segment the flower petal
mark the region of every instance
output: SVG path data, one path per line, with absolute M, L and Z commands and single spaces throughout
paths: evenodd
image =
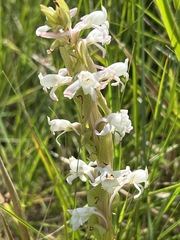
M 80 88 L 81 87 L 78 81 L 75 81 L 75 82 L 71 84 L 71 85 L 67 87 L 63 93 L 64 97 L 66 97 L 70 99 L 72 99 L 76 93 Z

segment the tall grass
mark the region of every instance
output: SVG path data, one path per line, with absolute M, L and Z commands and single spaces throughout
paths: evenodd
M 110 25 L 110 29 L 113 41 L 107 47 L 107 60 L 102 59 L 96 49 L 92 49 L 92 54 L 97 63 L 102 64 L 106 66 L 118 61 L 124 61 L 126 56 L 131 60 L 129 69 L 130 77 L 123 96 L 118 88 L 110 87 L 104 92 L 113 111 L 117 111 L 121 108 L 128 108 L 134 127 L 133 133 L 125 137 L 121 145 L 115 147 L 115 168 L 118 169 L 130 165 L 132 169 L 148 167 L 149 175 L 149 186 L 141 198 L 136 200 L 122 195 L 116 200 L 116 213 L 113 218 L 114 228 L 117 234 L 117 239 L 147 239 L 151 240 L 170 239 L 180 239 L 179 205 L 180 189 L 179 179 L 180 173 L 180 98 L 180 65 L 179 61 L 180 31 L 180 8 L 177 1 L 144 1 L 140 0 L 126 1 L 115 0 L 99 1 L 90 1 L 86 0 L 72 1 L 67 1 L 70 8 L 78 6 L 78 15 L 75 20 L 95 9 L 99 9 L 102 4 L 107 8 Z M 58 89 L 59 103 L 53 103 L 47 94 L 42 91 L 37 75 L 41 71 L 47 73 L 57 72 L 64 65 L 57 49 L 50 56 L 46 51 L 50 45 L 51 41 L 36 37 L 35 32 L 36 28 L 44 24 L 45 19 L 39 8 L 40 4 L 53 6 L 53 1 L 25 1 L 6 0 L 1 2 L 0 9 L 0 37 L 1 43 L 0 54 L 0 154 L 2 161 L 0 175 L 0 238 L 11 239 L 24 239 L 21 227 L 27 230 L 26 235 L 33 239 L 83 239 L 86 227 L 73 233 L 69 221 L 69 216 L 65 210 L 85 202 L 88 185 L 77 182 L 75 187 L 67 185 L 65 179 L 69 170 L 60 160 L 59 156 L 70 156 L 75 154 L 80 147 L 78 140 L 73 134 L 67 133 L 61 140 L 62 148 L 57 146 L 47 124 L 47 116 L 51 116 L 56 113 L 58 117 L 76 121 L 78 117 L 76 113 L 75 105 L 61 97 L 62 89 Z M 12 188 L 20 204 L 22 216 L 16 211 L 17 205 L 12 194 Z

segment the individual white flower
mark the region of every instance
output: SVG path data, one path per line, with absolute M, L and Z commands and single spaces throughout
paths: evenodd
M 107 179 L 102 182 L 102 187 L 103 189 L 108 191 L 108 192 L 113 195 L 111 196 L 109 205 L 110 207 L 115 196 L 122 187 L 123 189 L 123 186 L 129 184 L 133 184 L 135 188 L 139 191 L 138 194 L 135 195 L 134 198 L 138 198 L 142 193 L 145 187 L 146 189 L 148 185 L 148 171 L 146 166 L 145 170 L 141 169 L 136 170 L 132 172 L 131 170 L 127 168 L 128 172 L 124 175 L 122 175 L 113 179 Z M 144 183 L 144 187 L 143 187 L 141 183 Z
M 73 29 L 74 32 L 79 32 L 84 29 L 92 28 L 96 28 L 101 25 L 105 23 L 107 20 L 107 13 L 106 9 L 102 6 L 102 11 L 98 10 L 100 11 L 95 11 L 82 17 L 81 16 L 81 21 L 76 24 Z
M 81 226 L 87 221 L 88 221 L 91 216 L 95 214 L 96 215 L 102 218 L 105 224 L 105 225 L 107 229 L 107 222 L 103 214 L 95 207 L 92 207 L 86 206 L 84 207 L 78 208 L 71 210 L 67 210 L 72 216 L 71 220 L 72 228 L 74 231 L 78 229 Z
M 93 44 L 99 48 L 102 52 L 102 56 L 104 59 L 106 51 L 105 48 L 104 48 L 99 44 L 97 43 L 101 43 L 102 45 L 107 44 L 109 44 L 111 40 L 111 36 L 109 34 L 109 29 L 108 31 L 109 23 L 106 21 L 105 23 L 98 27 L 92 30 L 88 35 L 84 41 L 86 44 L 86 45 L 90 45 Z
M 66 132 L 73 131 L 77 132 L 75 133 L 79 135 L 80 135 L 81 128 L 81 124 L 77 122 L 71 123 L 70 121 L 63 119 L 56 119 L 50 120 L 49 116 L 48 118 L 47 116 L 48 122 L 49 126 L 50 124 L 50 129 L 53 135 L 55 135 L 55 132 L 62 132 L 56 137 L 56 141 L 60 147 L 60 143 L 58 142 L 58 138 L 63 134 Z
M 95 79 L 93 74 L 87 71 L 81 71 L 78 75 L 77 77 L 78 79 L 65 89 L 64 93 L 63 93 L 65 97 L 69 97 L 67 98 L 72 99 L 78 90 L 82 87 L 83 91 L 85 95 L 90 94 L 92 98 L 93 101 L 95 101 L 97 96 L 96 92 L 96 88 L 100 87 L 100 83 Z
M 120 112 L 116 113 L 112 113 L 110 114 L 106 117 L 101 118 L 96 121 L 96 128 L 99 123 L 105 123 L 105 125 L 101 131 L 99 133 L 96 129 L 95 132 L 95 134 L 99 136 L 103 136 L 109 133 L 114 133 L 115 135 L 115 139 L 116 143 L 119 143 L 125 135 L 125 133 L 129 133 L 133 128 L 131 124 L 131 120 L 129 118 L 128 114 L 128 110 L 120 110 Z
M 110 24 L 106 21 L 105 23 L 98 27 L 92 30 L 87 36 L 85 40 L 85 41 L 87 45 L 94 44 L 98 42 L 102 43 L 102 45 L 107 44 L 109 44 L 111 40 L 111 36 L 109 35 L 108 24 Z
M 58 99 L 55 93 L 56 89 L 60 86 L 67 85 L 71 82 L 72 78 L 73 77 L 67 76 L 68 73 L 66 68 L 63 68 L 59 70 L 58 74 L 48 74 L 45 76 L 44 76 L 40 73 L 38 76 L 41 84 L 43 88 L 43 90 L 47 92 L 47 88 L 48 89 L 52 88 L 50 92 L 50 96 L 52 100 L 58 101 Z
M 109 165 L 106 166 L 102 168 L 103 167 L 96 167 L 95 169 L 100 172 L 100 175 L 95 178 L 94 181 L 95 182 L 91 182 L 90 180 L 90 182 L 92 186 L 96 186 L 102 182 L 103 180 L 107 178 L 107 174 L 109 176 L 110 174 L 110 177 L 113 173 L 113 172 Z
M 103 184 L 103 182 L 110 179 L 113 180 L 120 176 L 123 177 L 129 174 L 130 170 L 129 166 L 124 170 L 113 171 L 109 165 L 106 166 L 102 168 L 103 167 L 96 167 L 95 170 L 100 172 L 100 175 L 94 179 L 94 182 L 89 182 L 92 184 L 90 185 L 96 186 L 101 183 Z M 104 190 L 107 190 L 111 195 L 113 190 L 112 185 L 105 189 L 105 184 L 104 186 Z M 118 181 L 116 184 L 114 180 L 113 186 L 117 186 L 119 185 Z M 112 183 L 112 181 L 109 182 Z
M 124 84 L 120 79 L 122 76 L 126 78 L 126 80 L 127 82 L 129 78 L 128 69 L 128 58 L 126 58 L 124 63 L 122 62 L 118 62 L 113 64 L 108 67 L 101 70 L 95 73 L 94 76 L 101 82 L 105 81 L 104 84 L 103 89 L 111 80 L 115 80 L 116 82 L 111 84 L 112 86 L 116 86 L 120 84 L 122 85 L 121 90 L 123 92 L 125 87 Z
M 108 164 L 107 166 L 103 168 L 98 167 L 95 169 L 98 169 L 101 173 L 101 175 L 100 176 L 96 178 L 94 182 L 99 184 L 100 183 L 102 184 L 102 188 L 108 192 L 108 193 L 112 195 L 113 194 L 115 189 L 119 186 L 119 178 L 123 178 L 124 180 L 124 177 L 129 175 L 131 172 L 129 165 L 128 167 L 127 165 L 126 169 L 113 171 Z M 91 184 L 94 186 L 97 186 L 95 185 Z
M 140 192 L 134 196 L 134 198 L 138 198 L 142 193 L 144 189 L 148 187 L 148 170 L 146 166 L 145 170 L 141 169 L 136 170 L 132 172 L 132 173 L 127 176 L 127 180 L 128 179 L 130 184 L 133 184 L 135 188 Z M 140 183 L 144 183 L 144 187 L 140 184 Z
M 95 170 L 93 166 L 96 165 L 96 162 L 91 162 L 88 164 L 86 164 L 83 160 L 79 159 L 77 159 L 72 156 L 72 157 L 68 158 L 70 159 L 62 157 L 61 160 L 69 164 L 70 168 L 70 173 L 71 175 L 66 178 L 68 179 L 66 179 L 69 184 L 72 184 L 72 181 L 77 178 L 79 177 L 81 180 L 85 182 L 87 180 L 87 176 L 86 178 L 87 175 L 92 182 L 94 181 L 94 172 Z

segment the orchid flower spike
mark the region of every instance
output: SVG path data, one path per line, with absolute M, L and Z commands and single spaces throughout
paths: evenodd
M 50 96 L 52 100 L 57 101 L 58 101 L 58 99 L 55 93 L 56 89 L 60 86 L 67 85 L 71 83 L 72 77 L 68 76 L 66 76 L 68 73 L 66 68 L 63 68 L 59 70 L 58 74 L 48 74 L 45 76 L 44 76 L 40 73 L 38 76 L 41 84 L 43 88 L 43 90 L 47 92 L 47 88 L 48 89 L 52 88 L 50 92 Z
M 72 131 L 76 132 L 76 134 L 80 135 L 81 129 L 81 124 L 77 122 L 71 123 L 70 121 L 63 119 L 56 119 L 50 120 L 49 116 L 48 118 L 47 116 L 48 122 L 49 126 L 50 124 L 50 129 L 53 135 L 55 135 L 55 132 L 60 132 L 58 131 L 62 132 L 56 137 L 56 141 L 59 146 L 60 146 L 60 143 L 58 142 L 58 138 L 63 134 L 66 132 Z
M 78 79 L 65 89 L 64 93 L 63 93 L 65 97 L 69 97 L 67 98 L 72 99 L 78 90 L 82 87 L 83 91 L 85 95 L 90 94 L 92 98 L 93 101 L 95 101 L 97 96 L 96 92 L 96 88 L 100 87 L 100 83 L 95 79 L 93 74 L 87 71 L 81 71 L 77 76 Z
M 99 136 L 104 136 L 109 133 L 114 133 L 115 135 L 115 140 L 117 144 L 120 142 L 125 135 L 125 133 L 129 133 L 133 128 L 131 124 L 131 120 L 129 118 L 128 114 L 128 110 L 123 110 L 123 109 L 119 111 L 121 112 L 116 113 L 112 113 L 110 114 L 106 117 L 101 118 L 96 121 L 96 127 L 97 127 L 99 123 L 105 123 L 105 125 L 101 131 L 100 132 L 96 130 L 95 129 L 95 134 Z
M 106 228 L 108 227 L 107 225 L 107 221 L 102 213 L 95 207 L 90 207 L 86 206 L 84 207 L 78 208 L 71 210 L 66 210 L 72 215 L 71 222 L 73 231 L 77 230 L 80 226 L 81 226 L 87 221 L 88 221 L 91 216 L 95 214 L 96 215 L 102 218 L 105 224 Z
M 94 172 L 95 170 L 93 166 L 96 165 L 96 162 L 91 162 L 88 164 L 86 164 L 83 160 L 77 159 L 72 156 L 72 157 L 68 158 L 70 159 L 62 157 L 61 160 L 69 164 L 70 168 L 70 173 L 71 175 L 66 178 L 67 182 L 71 185 L 73 180 L 79 177 L 81 181 L 86 182 L 87 178 L 87 175 L 92 182 L 94 181 Z

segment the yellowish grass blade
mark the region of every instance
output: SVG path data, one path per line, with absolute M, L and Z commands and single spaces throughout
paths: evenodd
M 158 8 L 162 18 L 164 25 L 165 28 L 167 32 L 172 45 L 173 49 L 174 50 L 178 60 L 180 61 L 180 27 L 179 29 L 176 23 L 175 18 L 174 18 L 172 9 L 170 5 L 170 1 L 158 0 L 155 1 L 155 2 Z

